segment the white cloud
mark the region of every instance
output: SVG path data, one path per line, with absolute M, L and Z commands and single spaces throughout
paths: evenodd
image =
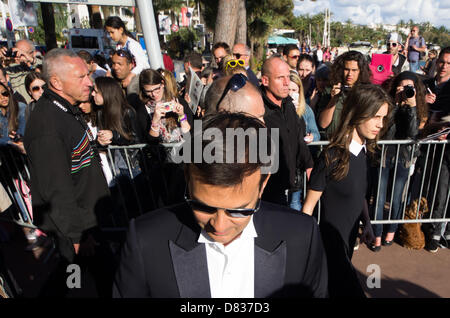
M 339 21 L 343 22 L 349 19 L 358 24 L 370 24 L 374 23 L 397 24 L 401 19 L 406 22 L 411 19 L 416 22 L 429 22 L 438 27 L 442 25 L 450 29 L 450 1 L 446 0 L 417 0 L 413 2 L 408 0 L 367 0 L 369 1 L 358 0 L 311 1 L 307 0 L 303 1 L 294 0 L 294 15 L 307 14 L 313 15 L 324 11 L 328 6 L 333 14 L 332 19 L 335 21 Z

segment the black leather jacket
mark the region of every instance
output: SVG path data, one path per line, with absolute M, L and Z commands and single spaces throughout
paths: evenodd
M 407 105 L 401 106 L 395 104 L 392 114 L 392 121 L 387 131 L 381 139 L 384 140 L 415 140 L 419 133 L 419 125 L 416 107 L 411 107 Z M 411 161 L 411 152 L 413 148 L 413 145 L 401 145 L 399 152 L 399 161 L 406 169 L 410 166 L 420 153 L 418 145 L 414 148 L 413 161 Z M 387 158 L 387 160 L 395 160 L 397 148 L 395 145 L 386 146 L 385 155 L 383 159 L 383 164 Z

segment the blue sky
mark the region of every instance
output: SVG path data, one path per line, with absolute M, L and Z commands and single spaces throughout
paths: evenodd
M 331 20 L 343 22 L 350 18 L 354 23 L 361 24 L 375 23 L 396 24 L 401 18 L 405 21 L 411 19 L 415 22 L 424 22 L 428 21 L 438 27 L 442 25 L 450 30 L 450 0 L 370 0 L 366 1 L 358 0 L 318 0 L 314 2 L 309 0 L 299 1 L 301 0 L 294 0 L 294 12 L 295 16 L 308 13 L 311 15 L 323 11 L 327 6 L 333 14 Z

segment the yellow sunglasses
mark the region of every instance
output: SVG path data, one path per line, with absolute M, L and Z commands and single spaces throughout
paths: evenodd
M 226 67 L 227 68 L 229 67 L 234 68 L 238 66 L 238 65 L 242 67 L 244 67 L 245 63 L 244 60 L 240 59 L 236 60 L 231 60 L 227 62 Z

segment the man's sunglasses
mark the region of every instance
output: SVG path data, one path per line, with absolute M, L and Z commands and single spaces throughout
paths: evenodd
M 292 56 L 288 56 L 288 57 L 293 59 L 297 59 L 301 56 L 299 55 L 294 55 Z
M 247 208 L 231 209 L 226 209 L 218 207 L 213 207 L 205 204 L 199 201 L 192 199 L 187 198 L 187 189 L 185 192 L 185 201 L 188 203 L 192 210 L 199 211 L 205 213 L 214 214 L 220 209 L 225 211 L 228 215 L 234 218 L 244 218 L 250 216 L 255 213 L 260 209 L 261 199 L 258 200 L 254 209 Z
M 234 56 L 238 59 L 239 59 L 243 56 L 249 56 L 247 54 L 235 53 L 233 53 L 233 57 Z
M 113 55 L 118 55 L 118 56 L 127 58 L 129 61 L 133 61 L 133 56 L 129 50 L 125 49 L 119 49 L 115 51 Z
M 227 62 L 226 67 L 227 68 L 229 67 L 234 68 L 238 66 L 238 65 L 244 67 L 245 63 L 242 59 L 239 59 L 235 60 L 231 60 Z
M 228 82 L 221 97 L 216 105 L 216 109 L 218 109 L 218 107 L 229 91 L 230 89 L 234 92 L 235 92 L 242 88 L 246 84 L 247 80 L 248 80 L 246 76 L 240 73 L 233 75 Z
M 388 46 L 396 47 L 397 45 L 397 43 L 393 42 L 395 43 L 392 43 L 388 42 L 387 45 Z

